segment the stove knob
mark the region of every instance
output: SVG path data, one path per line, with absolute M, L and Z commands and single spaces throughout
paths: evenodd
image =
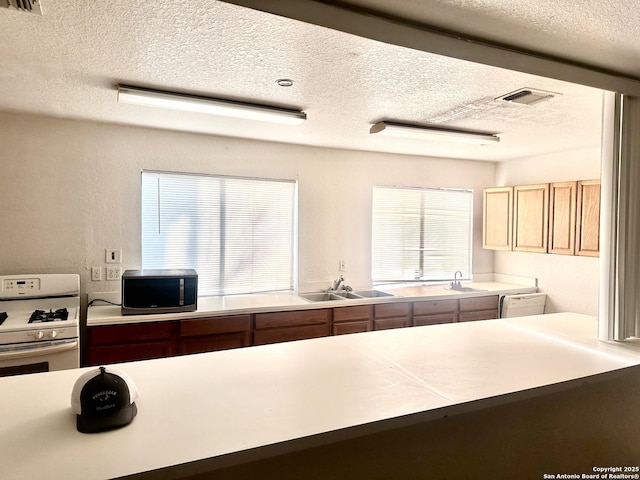
M 49 337 L 52 338 L 56 338 L 58 334 L 59 333 L 55 330 L 51 330 L 49 333 Z
M 41 331 L 36 331 L 34 335 L 35 339 L 42 339 L 44 337 L 44 333 Z

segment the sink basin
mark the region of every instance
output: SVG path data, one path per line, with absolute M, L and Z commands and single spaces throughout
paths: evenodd
M 347 291 L 341 290 L 339 291 L 297 294 L 299 297 L 314 302 L 333 301 L 338 300 L 371 298 L 388 297 L 392 297 L 395 295 L 377 290 Z
M 337 295 L 343 298 L 350 299 L 359 299 L 363 298 L 362 296 L 357 293 L 344 291 L 340 291 L 338 292 L 333 292 L 332 295 Z
M 336 294 L 336 293 L 321 292 L 319 293 L 314 293 L 298 294 L 299 297 L 315 302 L 342 300 L 346 299 L 347 297 Z M 355 298 L 360 298 L 359 296 Z
M 485 289 L 478 289 L 470 287 L 446 287 L 445 290 L 448 290 L 460 292 L 481 292 L 488 291 Z
M 354 294 L 362 298 L 370 298 L 387 297 L 391 297 L 395 295 L 389 293 L 376 290 L 365 290 L 363 291 L 358 291 L 354 292 Z

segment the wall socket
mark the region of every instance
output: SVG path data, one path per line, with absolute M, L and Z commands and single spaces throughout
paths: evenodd
M 117 264 L 122 263 L 122 249 L 106 249 L 105 252 L 105 262 L 108 263 L 115 263 Z
M 94 281 L 101 281 L 102 279 L 102 267 L 91 267 L 91 280 Z
M 119 280 L 120 280 L 121 272 L 121 268 L 119 267 L 106 267 L 106 280 L 110 281 Z

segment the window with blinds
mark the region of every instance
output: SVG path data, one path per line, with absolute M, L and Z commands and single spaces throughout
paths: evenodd
M 199 295 L 238 294 L 293 289 L 297 219 L 297 182 L 291 181 L 143 171 L 142 176 L 142 269 L 194 268 L 199 274 Z
M 433 281 L 452 280 L 455 271 L 461 270 L 464 279 L 470 278 L 472 273 L 472 226 L 473 192 L 468 190 L 433 189 L 382 187 L 373 187 L 372 227 L 372 281 L 401 281 L 414 280 Z

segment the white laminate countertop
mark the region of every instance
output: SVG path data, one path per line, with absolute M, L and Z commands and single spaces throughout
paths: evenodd
M 293 293 L 284 292 L 255 294 L 199 297 L 197 310 L 192 312 L 134 315 L 122 315 L 120 306 L 106 305 L 91 306 L 87 310 L 87 326 L 92 326 L 172 320 L 213 316 L 279 311 L 329 308 L 367 303 L 388 303 L 426 299 L 446 299 L 537 292 L 537 287 L 492 281 L 466 283 L 462 285 L 478 289 L 473 292 L 461 292 L 448 289 L 446 285 L 414 285 L 404 286 L 400 285 L 375 288 L 395 295 L 391 297 L 385 297 L 313 302 L 300 297 Z
M 256 448 L 270 446 L 270 452 L 284 453 L 309 442 L 324 443 L 476 409 L 569 388 L 579 383 L 628 374 L 629 367 L 640 365 L 640 349 L 633 345 L 608 344 L 597 340 L 597 318 L 568 312 L 546 315 L 377 331 L 122 364 L 118 366 L 132 377 L 139 388 L 138 415 L 130 425 L 118 430 L 96 434 L 79 434 L 69 402 L 74 381 L 87 369 L 82 369 L 0 378 L 0 462 L 3 480 L 42 479 L 44 464 L 47 479 L 86 480 L 119 477 L 198 461 L 219 462 L 225 454 L 234 454 L 234 462 L 252 459 Z

